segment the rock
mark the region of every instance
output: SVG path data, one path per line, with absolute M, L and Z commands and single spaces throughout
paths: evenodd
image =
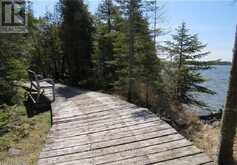
M 193 105 L 191 105 L 183 104 L 183 106 L 184 110 L 190 112 L 196 116 L 203 121 L 207 121 L 207 123 L 212 123 L 212 122 L 220 120 L 222 116 L 222 110 L 216 111 L 212 110 L 208 108 L 201 108 L 197 106 Z
M 187 125 L 187 122 L 181 119 L 177 119 L 179 120 L 176 120 L 176 124 L 180 127 L 184 127 L 183 128 Z
M 19 156 L 21 154 L 21 150 L 13 148 L 10 148 L 8 151 L 9 156 Z
M 213 128 L 219 128 L 220 126 L 220 121 L 216 121 L 211 124 Z
M 210 116 L 212 114 L 211 111 L 207 110 L 208 109 L 197 107 L 199 106 L 191 105 L 183 104 L 183 106 L 184 110 L 185 110 L 192 113 L 196 116 L 200 118 L 204 118 Z

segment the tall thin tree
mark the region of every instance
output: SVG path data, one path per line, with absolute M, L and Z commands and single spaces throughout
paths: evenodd
M 115 79 L 116 78 L 115 74 L 114 53 L 113 41 L 115 34 L 117 31 L 115 28 L 116 17 L 118 17 L 118 13 L 114 4 L 112 0 L 103 0 L 101 4 L 99 6 L 98 10 L 96 14 L 97 22 L 96 20 L 97 38 L 96 36 L 97 42 L 97 47 L 98 45 L 97 52 L 98 55 L 97 60 L 97 68 L 98 66 L 97 72 L 99 80 L 98 85 L 100 87 L 107 89 L 112 87 Z
M 94 30 L 91 14 L 88 11 L 87 7 L 82 0 L 60 0 L 60 5 L 63 21 L 62 19 L 61 37 L 63 45 L 64 53 L 66 58 L 69 74 L 70 82 L 76 85 L 80 84 L 87 85 L 88 81 L 92 78 L 91 74 L 92 66 L 92 62 L 91 58 L 93 47 L 93 43 L 92 45 L 93 39 L 92 34 Z
M 237 69 L 237 27 L 236 29 L 235 42 L 233 54 L 233 61 L 230 78 L 228 94 L 227 95 L 224 113 L 223 115 L 222 122 L 221 130 L 220 143 L 218 153 L 218 160 L 217 160 L 219 165 L 226 165 L 233 164 L 233 147 L 236 134 L 237 120 Z
M 131 101 L 132 97 L 133 80 L 133 67 L 134 51 L 134 10 L 135 6 L 134 4 L 134 0 L 130 0 L 129 3 L 129 57 L 128 80 L 129 81 L 128 84 L 128 101 Z

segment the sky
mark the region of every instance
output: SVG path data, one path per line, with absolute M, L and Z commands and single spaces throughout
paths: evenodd
M 176 29 L 182 22 L 186 22 L 191 34 L 198 33 L 199 38 L 202 42 L 207 44 L 206 50 L 212 52 L 203 60 L 212 60 L 221 59 L 227 61 L 232 61 L 232 52 L 234 44 L 234 39 L 237 22 L 237 0 L 161 0 L 157 2 L 162 6 L 162 18 L 158 22 L 159 26 L 165 29 L 169 33 L 159 38 L 160 44 L 164 40 L 170 39 L 170 34 L 174 34 Z M 35 16 L 43 16 L 46 11 L 53 11 L 55 3 L 58 1 L 56 0 L 33 0 L 33 10 Z M 90 12 L 95 13 L 96 9 L 98 5 L 101 0 L 85 0 L 85 2 L 88 6 Z

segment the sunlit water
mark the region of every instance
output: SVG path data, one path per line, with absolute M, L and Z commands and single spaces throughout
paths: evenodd
M 228 87 L 229 77 L 231 66 L 229 65 L 216 65 L 215 68 L 208 70 L 201 71 L 202 75 L 209 80 L 203 84 L 204 86 L 209 88 L 210 89 L 211 89 L 217 93 L 216 95 L 212 95 L 202 94 L 196 97 L 208 104 L 210 107 L 210 109 L 215 110 L 223 109 L 227 92 Z

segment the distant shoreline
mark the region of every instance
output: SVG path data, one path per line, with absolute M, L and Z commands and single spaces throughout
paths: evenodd
M 232 62 L 228 61 L 214 60 L 212 61 L 193 61 L 195 62 L 191 61 L 188 61 L 187 64 L 192 65 L 197 65 L 197 63 L 204 64 L 205 66 L 205 64 L 210 66 L 217 65 L 230 65 L 228 66 L 232 65 Z
M 232 65 L 232 62 L 224 61 L 226 62 L 222 61 L 224 62 L 215 62 L 212 64 L 209 65 Z

